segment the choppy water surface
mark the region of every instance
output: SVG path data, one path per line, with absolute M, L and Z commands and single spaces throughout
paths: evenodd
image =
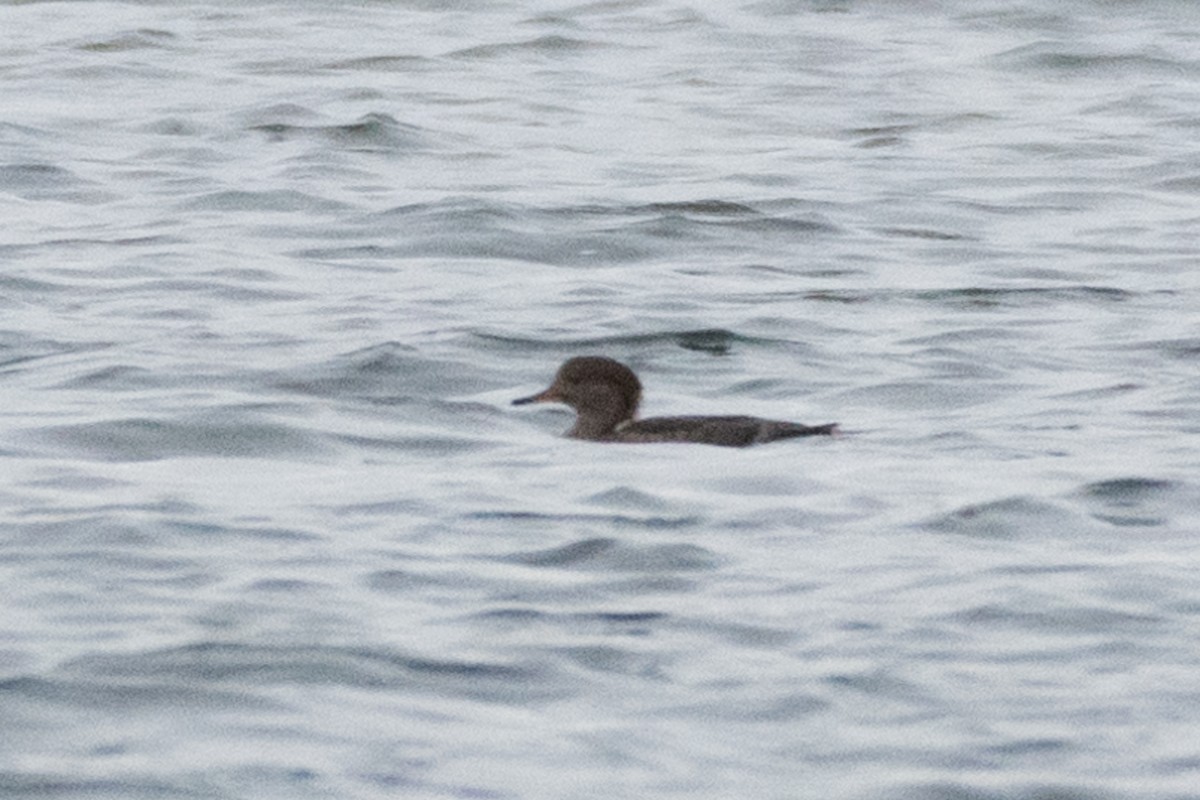
M 432 2 L 409 3 L 2 3 L 0 22 L 0 795 L 18 797 L 395 798 L 1152 798 L 1200 796 L 1200 271 L 1200 11 L 1193 3 L 756 2 L 741 4 Z M 687 445 L 607 446 L 564 440 L 565 411 L 507 405 L 546 384 L 564 357 L 607 353 L 641 372 L 648 413 L 750 413 L 811 423 L 841 421 L 847 436 L 738 451 Z

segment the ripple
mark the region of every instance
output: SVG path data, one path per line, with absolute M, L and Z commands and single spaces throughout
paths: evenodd
M 862 800 L 872 797 L 881 800 L 908 800 L 917 797 L 927 800 L 1115 800 L 1124 796 L 1131 799 L 1136 795 L 1115 795 L 1110 791 L 1093 788 L 1083 783 L 1075 784 L 1064 783 L 1020 786 L 1012 786 L 1002 791 L 956 782 L 930 783 L 906 783 L 902 786 L 862 796 Z M 1172 800 L 1171 795 L 1166 795 L 1163 800 Z M 1182 795 L 1174 800 L 1185 800 Z
M 1192 73 L 1196 67 L 1176 60 L 1142 52 L 1106 52 L 1098 50 L 1087 50 L 1069 46 L 1057 41 L 1043 40 L 1020 46 L 997 54 L 991 57 L 998 65 L 1032 72 L 1040 75 L 1055 74 L 1095 79 L 1112 78 L 1124 75 L 1161 75 L 1176 78 L 1182 73 Z
M 468 59 L 491 59 L 510 55 L 565 56 L 574 55 L 606 46 L 602 43 L 557 35 L 547 35 L 529 40 L 481 45 L 453 51 L 447 54 L 449 57 Z
M 130 365 L 114 365 L 85 373 L 65 381 L 54 387 L 59 389 L 82 390 L 102 389 L 108 391 L 133 391 L 164 386 L 174 382 L 160 373 Z
M 441 398 L 477 391 L 488 372 L 484 367 L 428 356 L 413 346 L 395 341 L 387 341 L 338 355 L 324 362 L 263 375 L 260 380 L 272 387 L 314 396 L 370 399 L 396 403 L 415 397 L 429 403 L 428 398 Z M 453 408 L 453 412 L 461 418 L 461 408 Z
M 325 214 L 343 211 L 347 208 L 345 204 L 327 200 L 304 192 L 288 190 L 258 191 L 260 192 L 227 190 L 204 195 L 186 201 L 179 206 L 187 210 L 241 212 L 265 211 L 274 212 L 303 212 Z
M 307 645 L 257 645 L 204 642 L 185 646 L 126 655 L 96 655 L 76 659 L 60 668 L 64 674 L 89 679 L 129 679 L 158 681 L 163 700 L 184 687 L 203 695 L 197 688 L 229 684 L 246 686 L 263 685 L 306 686 L 331 685 L 377 690 L 423 690 L 495 702 L 527 703 L 561 696 L 566 686 L 545 666 L 502 663 L 494 661 L 422 658 L 382 649 Z
M 250 126 L 250 130 L 264 133 L 272 142 L 282 142 L 297 139 L 304 139 L 333 145 L 353 151 L 377 151 L 398 154 L 409 154 L 423 151 L 432 146 L 435 138 L 433 132 L 419 126 L 403 123 L 388 114 L 372 112 L 351 123 L 326 125 L 299 125 L 286 122 L 266 122 Z
M 84 351 L 93 348 L 73 343 L 42 338 L 9 331 L 0 331 L 0 368 L 5 370 L 16 365 L 64 354 Z M 4 286 L 3 279 L 0 279 L 0 286 Z
M 321 438 L 292 426 L 254 421 L 226 413 L 182 419 L 133 418 L 44 428 L 26 431 L 26 436 L 83 457 L 113 461 L 144 461 L 178 457 L 219 456 L 242 458 L 283 457 L 310 457 L 328 453 L 331 449 Z
M 744 205 L 717 200 L 654 203 L 637 205 L 589 205 L 533 206 L 477 197 L 455 197 L 433 202 L 412 203 L 360 218 L 359 225 L 364 232 L 378 232 L 394 243 L 304 249 L 300 256 L 329 259 L 431 256 L 516 261 L 563 266 L 605 266 L 642 261 L 684 248 L 701 252 L 733 238 L 787 246 L 836 229 L 829 221 L 810 213 L 760 211 Z
M 177 37 L 169 31 L 144 28 L 122 33 L 103 39 L 91 40 L 75 46 L 78 49 L 86 52 L 103 53 L 116 53 L 135 50 L 163 48 L 173 42 Z
M 910 228 L 890 227 L 878 229 L 882 233 L 893 237 L 920 239 L 938 241 L 961 241 L 975 239 L 973 237 L 958 233 L 924 228 Z
M 129 776 L 120 778 L 85 778 L 65 773 L 0 771 L 0 796 L 19 798 L 65 798 L 80 797 L 121 800 L 154 800 L 158 798 L 184 798 L 188 800 L 223 800 L 228 796 L 223 793 L 197 790 L 192 779 L 184 778 L 177 782 L 165 781 L 157 778 Z
M 1160 353 L 1174 359 L 1187 360 L 1194 360 L 1200 357 L 1200 337 L 1195 338 L 1185 338 L 1162 340 L 1140 343 L 1126 346 L 1126 349 L 1139 350 L 1148 350 Z
M 626 486 L 616 486 L 593 495 L 586 500 L 590 503 L 601 506 L 647 512 L 660 512 L 668 509 L 671 505 L 666 501 L 655 495 Z
M 328 63 L 324 65 L 323 69 L 336 70 L 378 72 L 409 72 L 417 68 L 431 66 L 429 59 L 423 57 L 410 55 L 381 55 L 352 58 Z
M 998 387 L 981 382 L 964 385 L 959 372 L 947 379 L 935 381 L 896 381 L 846 390 L 836 395 L 835 400 L 860 404 L 877 405 L 889 408 L 918 410 L 957 409 L 986 404 L 996 400 Z
M 27 200 L 61 200 L 67 202 L 94 204 L 106 202 L 112 199 L 112 194 L 96 188 L 92 181 L 84 180 L 69 169 L 46 163 L 17 163 L 0 165 L 0 192 L 8 192 Z
M 704 548 L 688 544 L 650 545 L 634 545 L 607 537 L 580 540 L 550 549 L 516 553 L 505 556 L 500 560 L 537 567 L 550 567 L 622 572 L 662 572 L 708 570 L 716 569 L 722 562 L 721 558 Z
M 1166 525 L 1176 516 L 1195 516 L 1193 509 L 1200 496 L 1192 487 L 1175 481 L 1138 477 L 1126 477 L 1096 482 L 1085 485 L 1077 494 L 1094 518 L 1122 527 L 1154 527 Z
M 1074 286 L 986 287 L 970 287 L 923 290 L 854 291 L 848 290 L 824 290 L 809 292 L 804 295 L 806 299 L 847 304 L 878 303 L 926 303 L 948 308 L 989 309 L 1018 308 L 1030 308 L 1079 302 L 1091 304 L 1104 304 L 1130 301 L 1144 295 L 1127 289 L 1105 286 L 1078 285 Z
M 23 677 L 0 681 L 0 695 L 12 701 L 21 700 L 79 708 L 127 711 L 177 706 L 215 710 L 260 709 L 276 707 L 276 703 L 249 692 L 182 684 L 175 681 L 160 681 L 166 676 L 148 671 L 138 676 L 159 681 L 121 682 L 93 678 L 80 680 L 53 678 L 48 679 Z M 68 665 L 66 673 L 77 672 L 77 665 Z
M 571 524 L 597 524 L 602 527 L 614 526 L 653 529 L 676 529 L 692 527 L 700 521 L 697 517 L 637 516 L 614 514 L 584 514 L 576 513 L 560 514 L 541 512 L 519 511 L 480 511 L 465 514 L 464 518 L 470 520 L 531 523 L 540 527 L 556 529 L 564 523 Z
M 1052 503 L 1027 497 L 1013 497 L 984 503 L 968 505 L 926 523 L 922 526 L 932 531 L 990 539 L 1085 537 L 1099 533 L 1085 519 Z
M 1081 636 L 1097 634 L 1126 634 L 1164 626 L 1167 619 L 1157 615 L 1129 613 L 1102 607 L 1062 606 L 1055 608 L 1039 608 L 1035 610 L 1006 604 L 985 604 L 941 617 L 967 627 L 978 626 L 1004 629 L 1012 628 L 1035 632 L 1066 636 Z
M 702 328 L 690 330 L 669 331 L 564 339 L 537 337 L 521 337 L 485 332 L 472 332 L 473 337 L 504 351 L 532 351 L 547 350 L 564 355 L 575 355 L 584 350 L 626 351 L 644 354 L 648 349 L 665 346 L 716 355 L 727 355 L 740 345 L 753 345 L 757 346 L 783 344 L 781 340 L 746 335 L 719 328 Z

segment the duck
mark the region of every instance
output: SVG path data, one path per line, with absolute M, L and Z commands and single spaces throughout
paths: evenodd
M 539 393 L 511 401 L 516 406 L 538 403 L 555 402 L 567 405 L 576 412 L 575 425 L 565 434 L 571 438 L 596 442 L 637 443 L 694 443 L 730 447 L 743 447 L 799 437 L 836 435 L 838 423 L 811 426 L 793 422 L 773 420 L 750 416 L 679 416 L 636 419 L 642 395 L 642 383 L 628 366 L 608 357 L 588 355 L 570 358 L 560 366 L 550 386 Z

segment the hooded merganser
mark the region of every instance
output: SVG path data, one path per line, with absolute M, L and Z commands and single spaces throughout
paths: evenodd
M 596 355 L 570 358 L 560 367 L 551 386 L 540 393 L 513 401 L 513 406 L 542 402 L 561 402 L 573 408 L 578 416 L 567 436 L 580 439 L 607 442 L 680 442 L 739 447 L 796 437 L 835 434 L 837 423 L 814 426 L 747 416 L 699 416 L 661 417 L 642 420 L 635 419 L 642 389 L 640 382 L 631 369 L 612 359 Z

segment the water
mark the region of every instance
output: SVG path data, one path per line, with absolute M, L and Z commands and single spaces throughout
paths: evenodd
M 1160 798 L 1200 796 L 1200 472 L 1199 271 L 1200 10 L 1190 3 L 747 2 L 422 3 L 3 3 L 0 22 L 0 796 L 74 798 Z M 544 386 L 563 358 L 607 353 L 640 371 L 648 413 L 750 413 L 814 424 L 839 420 L 848 435 L 737 451 L 693 446 L 610 447 L 561 439 L 566 412 L 507 404 Z

